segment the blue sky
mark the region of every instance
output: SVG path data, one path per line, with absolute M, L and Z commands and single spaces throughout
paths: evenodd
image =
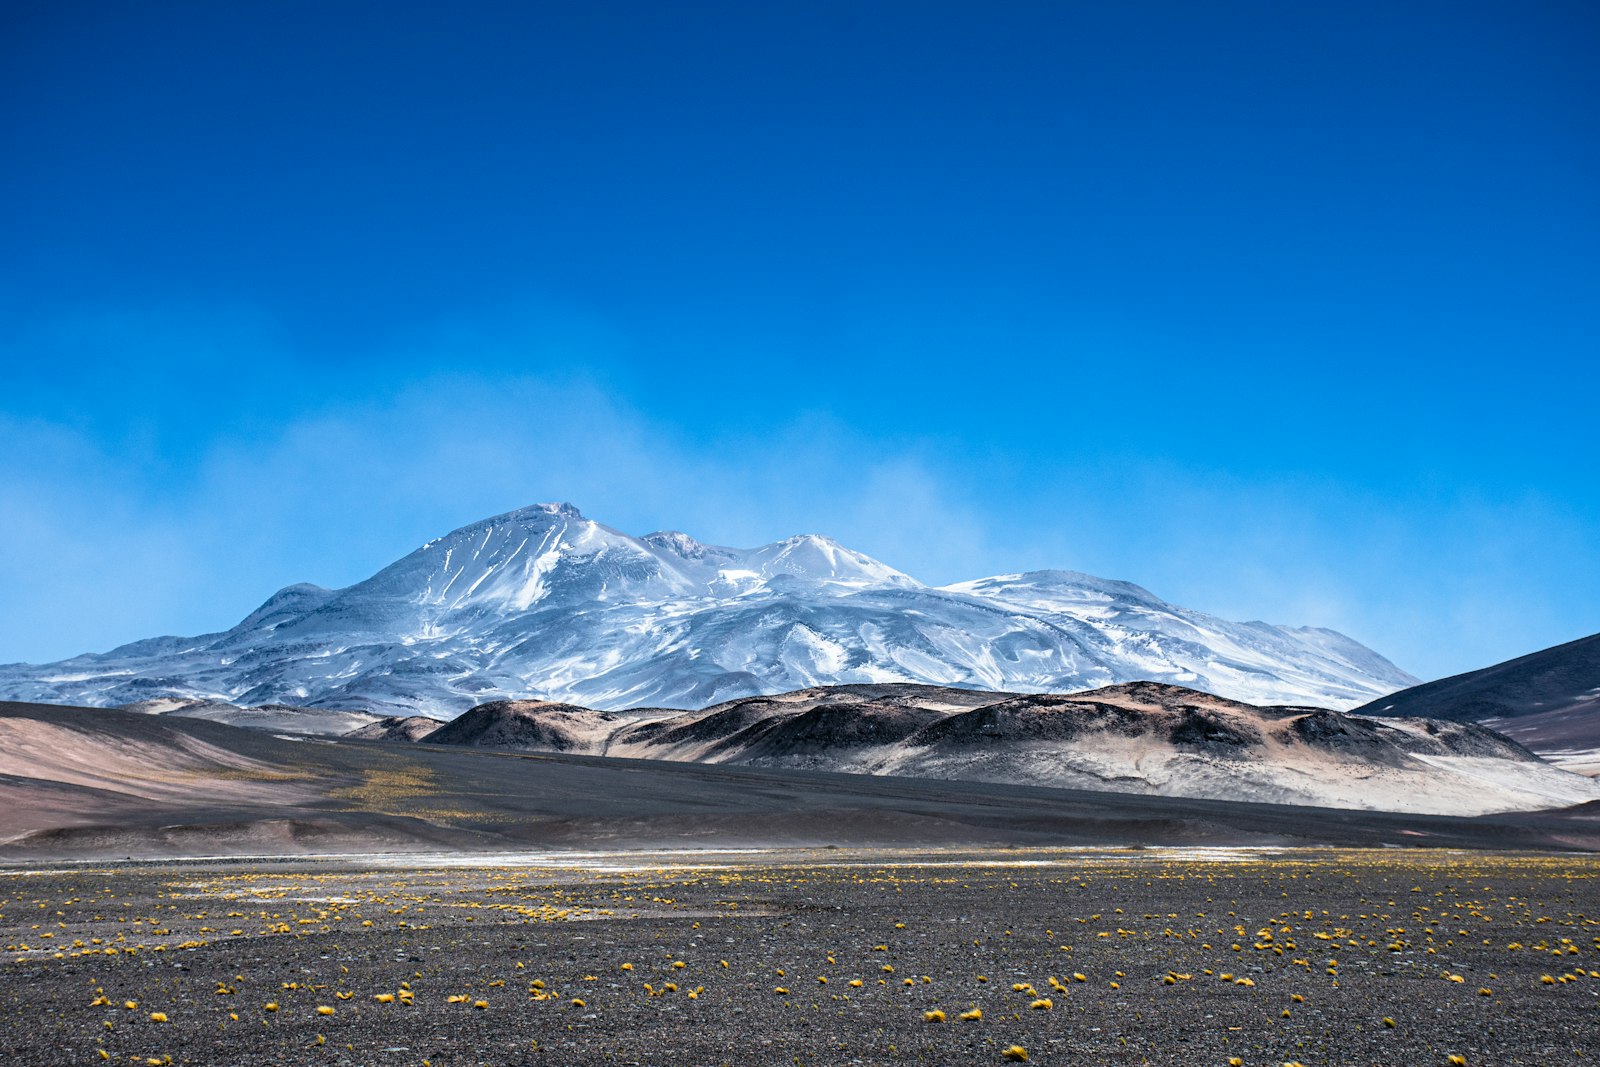
M 802 531 L 824 532 L 932 583 L 1051 566 L 1134 580 L 1173 601 L 1228 616 L 1341 628 L 1424 678 L 1465 670 L 1600 630 L 1600 437 L 1594 430 L 1600 299 L 1600 17 L 1591 4 L 771 4 L 106 3 L 17 0 L 0 13 L 0 493 L 0 661 L 52 659 L 149 635 L 225 629 L 284 583 L 349 584 L 452 526 L 539 500 L 563 499 L 630 533 L 677 527 L 708 541 L 751 545 Z

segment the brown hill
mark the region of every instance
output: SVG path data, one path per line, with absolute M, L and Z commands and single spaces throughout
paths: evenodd
M 1140 681 L 1071 695 L 1023 695 L 901 685 L 822 687 L 732 701 L 697 712 L 604 713 L 542 702 L 501 702 L 481 706 L 429 738 L 430 743 L 603 754 L 704 763 L 877 774 L 1376 809 L 1467 813 L 1559 807 L 1600 799 L 1600 786 L 1546 764 L 1513 740 L 1472 723 L 1359 717 L 1319 708 L 1253 706 L 1170 685 Z
M 341 735 L 347 739 L 356 740 L 398 742 L 414 742 L 424 740 L 444 725 L 440 720 L 424 716 L 409 716 L 405 717 L 386 717 Z
M 427 736 L 430 744 L 463 745 L 476 747 L 598 754 L 604 750 L 605 740 L 620 721 L 616 715 L 568 704 L 531 700 L 496 701 L 476 706 Z

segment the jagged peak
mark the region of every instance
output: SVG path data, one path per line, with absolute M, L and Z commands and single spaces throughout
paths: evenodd
M 236 626 L 235 630 L 248 629 L 284 613 L 293 613 L 310 610 L 307 605 L 325 601 L 334 595 L 333 591 L 312 583 L 295 583 L 278 590 Z
M 544 526 L 556 519 L 588 522 L 576 505 L 564 502 L 547 502 L 530 505 L 469 523 L 442 536 L 429 541 L 422 547 L 426 549 L 450 540 L 477 533 L 489 528 L 504 525 L 523 525 Z
M 919 584 L 908 576 L 884 563 L 824 535 L 816 534 L 800 534 L 771 543 L 749 551 L 747 555 L 750 561 L 765 571 L 787 572 L 818 580 L 834 579 L 884 581 L 899 584 Z
M 674 530 L 663 530 L 644 535 L 639 540 L 654 547 L 669 551 L 686 559 L 696 560 L 705 557 L 708 547 L 687 534 Z
M 816 545 L 848 551 L 858 555 L 835 539 L 822 534 L 810 533 L 803 533 L 784 538 L 772 544 L 784 546 Z

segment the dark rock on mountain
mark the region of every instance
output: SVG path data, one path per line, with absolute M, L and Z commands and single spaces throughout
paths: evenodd
M 798 757 L 812 757 L 843 750 L 896 743 L 911 737 L 928 724 L 944 718 L 940 712 L 921 708 L 865 703 L 847 703 L 821 705 L 795 715 L 772 720 L 771 727 L 745 743 L 742 762 L 757 764 L 767 758 L 786 760 Z M 735 738 L 748 736 L 748 728 Z

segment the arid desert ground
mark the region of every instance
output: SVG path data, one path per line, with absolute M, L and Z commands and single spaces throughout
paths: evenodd
M 637 1064 L 1039 1063 L 1044 1064 L 1578 1064 L 1600 1053 L 1600 859 L 1583 854 L 1405 849 L 994 848 L 953 850 L 832 848 L 786 850 L 401 855 L 267 861 L 82 862 L 0 872 L 0 1055 L 18 1064 Z

